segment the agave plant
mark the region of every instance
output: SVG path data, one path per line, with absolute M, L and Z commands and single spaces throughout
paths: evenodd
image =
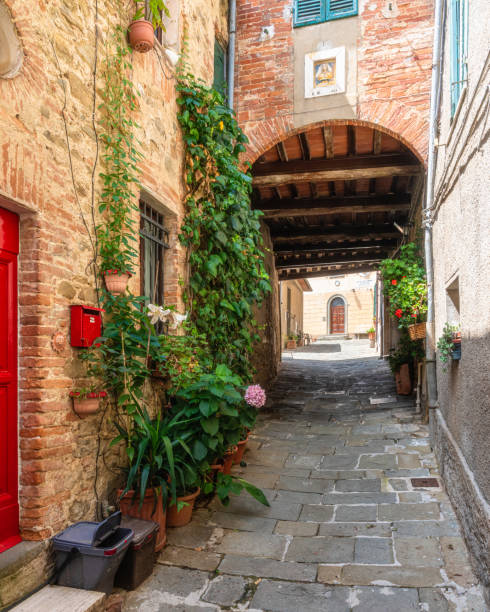
M 111 446 L 124 441 L 126 445 L 126 452 L 128 460 L 126 485 L 121 496 L 125 495 L 131 490 L 135 490 L 135 500 L 139 497 L 139 505 L 142 506 L 145 493 L 150 488 L 154 490 L 156 499 L 161 491 L 164 504 L 166 504 L 169 497 L 174 504 L 177 496 L 177 473 L 180 481 L 183 474 L 194 468 L 194 461 L 192 454 L 185 441 L 187 434 L 183 432 L 183 425 L 189 423 L 194 419 L 185 419 L 182 410 L 170 418 L 164 418 L 160 414 L 152 419 L 145 406 L 138 406 L 137 412 L 129 419 L 127 425 L 117 421 L 115 425 L 119 433 L 111 442 Z

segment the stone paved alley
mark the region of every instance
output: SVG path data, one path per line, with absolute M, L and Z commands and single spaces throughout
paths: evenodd
M 245 456 L 247 466 L 236 471 L 265 490 L 271 507 L 265 508 L 246 495 L 236 499 L 225 509 L 216 501 L 198 510 L 188 527 L 172 530 L 152 577 L 126 599 L 125 612 L 240 610 L 359 612 L 405 612 L 417 610 L 427 612 L 483 612 L 486 608 L 468 561 L 465 545 L 446 493 L 442 489 L 436 463 L 429 444 L 428 428 L 416 419 L 413 400 L 397 397 L 389 368 L 362 341 L 326 342 L 285 355 L 281 373 L 269 395 L 268 408 L 263 411 Z M 416 488 L 411 478 L 436 477 L 439 488 Z

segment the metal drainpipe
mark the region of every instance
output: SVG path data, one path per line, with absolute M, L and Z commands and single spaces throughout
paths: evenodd
M 236 0 L 229 0 L 229 31 L 228 54 L 228 104 L 231 109 L 233 109 L 234 103 L 235 57 L 236 27 Z
M 434 288 L 432 240 L 432 223 L 431 212 L 433 204 L 435 174 L 436 152 L 435 142 L 439 109 L 439 96 L 441 72 L 443 30 L 442 25 L 444 4 L 444 0 L 436 0 L 435 11 L 434 38 L 431 91 L 428 158 L 427 181 L 426 197 L 424 209 L 424 232 L 425 260 L 428 288 L 427 299 L 428 303 L 427 318 L 426 364 L 428 403 L 429 408 L 437 408 L 437 389 L 435 355 L 434 328 Z

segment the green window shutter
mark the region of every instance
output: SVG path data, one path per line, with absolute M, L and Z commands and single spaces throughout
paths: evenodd
M 294 18 L 293 23 L 294 27 L 309 25 L 325 21 L 325 6 L 326 0 L 295 0 L 294 7 Z
M 214 74 L 213 87 L 222 93 L 224 93 L 225 86 L 226 82 L 226 54 L 225 50 L 217 40 L 215 40 L 214 55 Z
M 327 5 L 326 10 L 326 20 L 330 20 L 357 15 L 358 11 L 358 0 L 326 0 Z
M 467 79 L 467 44 L 468 4 L 467 0 L 451 0 L 451 13 L 450 17 L 451 21 L 451 87 L 451 117 L 455 114 L 459 99 L 464 85 Z

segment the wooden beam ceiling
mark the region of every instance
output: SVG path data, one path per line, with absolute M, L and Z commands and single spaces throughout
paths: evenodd
M 421 171 L 421 165 L 406 155 L 395 154 L 391 155 L 369 156 L 345 158 L 337 158 L 321 160 L 298 160 L 286 162 L 274 162 L 258 164 L 254 169 L 253 185 L 258 187 L 275 186 L 294 182 L 299 183 L 318 181 L 341 180 L 351 180 L 377 178 L 399 175 L 407 176 L 418 175 Z
M 314 253 L 322 253 L 343 252 L 365 250 L 377 250 L 389 251 L 395 248 L 398 244 L 395 238 L 388 240 L 381 240 L 370 242 L 360 242 L 324 243 L 299 244 L 289 247 L 287 245 L 279 246 L 274 250 L 274 254 L 278 257 L 297 254 Z
M 271 229 L 271 236 L 276 249 L 279 243 L 284 242 L 290 243 L 295 242 L 323 240 L 333 242 L 358 238 L 365 237 L 369 239 L 382 238 L 400 238 L 400 234 L 392 224 L 384 224 L 383 225 L 359 226 L 343 225 L 327 228 L 318 228 L 300 227 L 293 230 L 275 229 Z
M 321 207 L 269 210 L 264 212 L 264 219 L 274 219 L 286 217 L 321 216 L 348 213 L 379 213 L 401 211 L 408 211 L 410 207 L 410 203 L 385 204 L 353 205 L 345 202 L 343 205 Z
M 376 269 L 377 261 L 370 264 L 360 264 L 344 265 L 336 267 L 330 266 L 319 267 L 312 269 L 310 268 L 291 272 L 285 271 L 287 270 L 278 271 L 278 277 L 280 281 L 292 280 L 296 280 L 304 278 L 308 278 L 325 277 L 325 276 L 351 273 L 370 272 Z
M 400 194 L 396 195 L 390 194 L 378 195 L 371 196 L 367 195 L 357 196 L 335 197 L 299 198 L 273 198 L 255 203 L 253 207 L 264 211 L 282 209 L 297 209 L 301 208 L 304 210 L 315 207 L 327 207 L 359 206 L 388 205 L 410 204 L 410 194 Z
M 330 256 L 321 256 L 323 257 L 313 256 L 309 258 L 304 256 L 296 258 L 293 257 L 276 260 L 275 265 L 276 269 L 293 269 L 307 267 L 316 267 L 322 265 L 336 265 L 346 263 L 363 263 L 382 260 L 385 256 L 382 250 L 377 253 L 364 253 L 360 252 L 362 249 L 355 253 L 350 253 L 345 255 L 333 254 Z

